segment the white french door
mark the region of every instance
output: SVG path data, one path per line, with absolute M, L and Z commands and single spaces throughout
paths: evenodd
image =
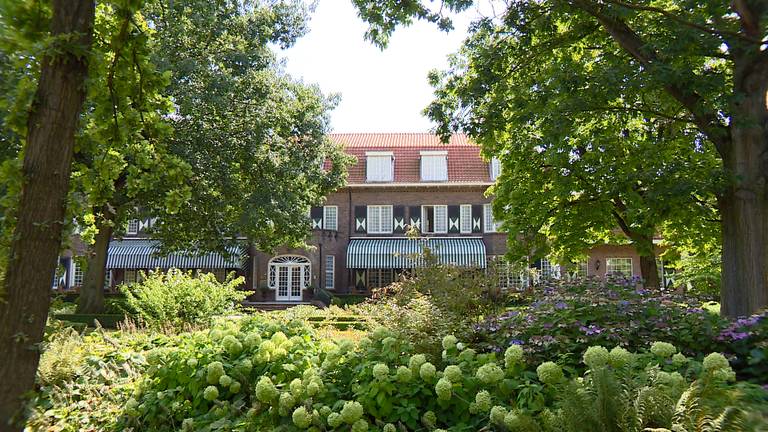
M 278 301 L 302 301 L 302 293 L 305 287 L 304 283 L 305 279 L 305 271 L 308 271 L 308 266 L 304 265 L 288 264 L 276 264 L 277 288 L 277 295 L 276 297 Z

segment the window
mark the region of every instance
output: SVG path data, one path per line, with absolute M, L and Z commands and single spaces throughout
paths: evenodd
M 632 277 L 633 271 L 632 258 L 606 258 L 606 275 L 612 275 L 628 277 Z
M 460 205 L 460 232 L 464 234 L 471 233 L 472 229 L 472 205 Z
M 447 151 L 421 151 L 421 181 L 448 181 L 447 164 Z
M 224 282 L 226 278 L 227 274 L 227 273 L 225 269 L 213 269 L 212 272 L 216 279 L 220 282 Z
M 371 234 L 391 234 L 393 229 L 392 206 L 390 205 L 371 205 L 367 207 L 367 232 Z
M 494 219 L 493 212 L 491 204 L 484 204 L 484 217 L 485 233 L 492 233 L 497 232 L 501 224 Z
M 491 159 L 490 166 L 490 176 L 492 181 L 494 181 L 498 178 L 501 173 L 501 164 L 499 159 L 495 157 Z
M 335 269 L 335 256 L 331 255 L 327 255 L 325 262 L 325 289 L 334 289 Z
M 381 288 L 385 287 L 389 285 L 393 282 L 393 269 L 367 269 L 368 279 L 367 289 Z
M 128 221 L 126 231 L 127 234 L 137 234 L 139 230 L 139 220 L 137 219 L 132 219 Z
M 503 291 L 511 290 L 516 291 L 520 291 L 525 289 L 529 286 L 528 267 L 527 261 L 522 263 L 514 264 L 510 263 L 500 254 L 495 256 L 489 256 L 489 268 L 498 279 L 498 286 Z
M 544 258 L 541 261 L 541 265 L 540 274 L 541 278 L 546 279 L 560 279 L 560 266 L 551 262 L 548 259 Z
M 78 287 L 82 286 L 84 277 L 83 266 L 77 262 L 78 261 L 73 260 L 73 287 Z
M 582 280 L 588 278 L 588 263 L 587 259 L 582 261 L 576 262 L 569 266 L 567 275 L 570 280 Z
M 126 271 L 125 269 L 124 280 L 124 284 L 129 285 L 137 282 L 138 276 L 138 271 L 134 269 L 127 269 Z
M 422 232 L 427 233 L 447 233 L 447 205 L 432 205 L 430 206 L 422 206 Z
M 338 230 L 338 210 L 337 206 L 324 206 L 323 223 L 323 229 L 330 230 L 334 231 Z
M 392 152 L 366 152 L 367 159 L 366 172 L 368 182 L 389 182 L 393 181 L 393 164 L 394 158 Z

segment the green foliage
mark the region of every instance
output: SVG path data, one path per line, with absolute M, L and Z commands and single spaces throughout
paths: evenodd
M 170 269 L 167 273 L 151 272 L 142 282 L 128 286 L 124 285 L 120 289 L 125 296 L 128 306 L 135 311 L 138 319 L 152 328 L 168 328 L 180 329 L 186 326 L 196 326 L 209 324 L 214 317 L 235 311 L 242 300 L 247 296 L 246 292 L 237 289 L 245 280 L 241 277 L 234 278 L 230 274 L 225 282 L 219 282 L 213 274 L 206 273 L 195 276 L 190 272 L 186 272 L 176 269 Z
M 641 431 L 644 427 L 689 429 L 685 420 L 709 419 L 732 424 L 744 415 L 733 406 L 758 407 L 746 404 L 746 391 L 729 383 L 733 375 L 726 363 L 704 369 L 696 361 L 674 369 L 647 353 L 632 354 L 634 361 L 620 366 L 601 365 L 572 380 L 554 363 L 541 364 L 538 375 L 527 368 L 529 359 L 512 350 L 503 363 L 493 354 L 475 354 L 454 337 L 445 337 L 441 359 L 431 364 L 423 355 L 415 354 L 411 345 L 383 327 L 375 330 L 356 345 L 348 341 L 318 340 L 309 327 L 298 321 L 276 320 L 266 314 L 239 319 L 218 321 L 211 329 L 168 336 L 149 336 L 133 333 L 105 334 L 99 331 L 82 338 L 91 353 L 84 366 L 61 385 L 74 391 L 66 398 L 51 385 L 43 385 L 31 404 L 33 414 L 27 426 L 35 428 L 55 427 L 67 431 L 90 426 L 102 430 L 144 429 L 149 430 L 341 430 L 455 430 L 524 431 L 595 430 Z M 755 402 L 766 397 L 765 392 L 753 387 Z M 96 388 L 105 393 L 103 399 L 96 401 L 91 396 Z M 674 414 L 676 403 L 679 411 L 693 415 Z
M 524 347 L 529 357 L 541 362 L 551 359 L 557 359 L 566 366 L 580 371 L 582 355 L 589 345 L 619 346 L 634 350 L 651 348 L 653 352 L 672 354 L 668 352 L 671 342 L 687 357 L 711 351 L 728 353 L 740 378 L 764 383 L 768 377 L 764 359 L 768 357 L 768 320 L 765 313 L 739 319 L 727 320 L 703 307 L 701 299 L 672 292 L 638 289 L 634 281 L 608 281 L 589 280 L 582 283 L 549 283 L 526 305 L 517 305 L 502 313 L 490 316 L 476 326 L 470 339 L 477 350 L 501 352 L 514 343 Z
M 377 325 L 392 329 L 415 346 L 417 351 L 427 353 L 433 357 L 437 357 L 443 349 L 439 343 L 445 335 L 454 334 L 462 339 L 467 337 L 472 327 L 482 316 L 498 310 L 499 300 L 493 293 L 497 282 L 493 275 L 434 263 L 427 252 L 426 259 L 429 264 L 422 268 L 414 269 L 412 275 L 403 277 L 401 281 L 376 291 L 370 300 L 350 308 Z
M 193 175 L 188 179 L 191 195 L 179 207 L 171 209 L 161 203 L 144 203 L 159 220 L 153 235 L 168 249 L 222 250 L 232 238 L 245 237 L 260 250 L 268 250 L 281 245 L 300 245 L 307 237 L 309 225 L 305 212 L 310 206 L 319 204 L 327 194 L 344 183 L 348 157 L 327 139 L 328 114 L 336 99 L 324 96 L 317 88 L 293 79 L 283 72 L 270 45 L 289 46 L 306 31 L 307 9 L 300 1 L 255 2 L 244 8 L 240 1 L 226 0 L 165 3 L 159 0 L 149 2 L 146 11 L 159 36 L 153 57 L 160 67 L 172 76 L 166 92 L 174 99 L 175 113 L 171 118 L 174 134 L 168 142 L 171 152 L 191 166 Z

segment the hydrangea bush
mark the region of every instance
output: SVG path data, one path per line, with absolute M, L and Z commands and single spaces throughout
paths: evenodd
M 436 431 L 494 430 L 501 431 L 620 430 L 603 426 L 633 425 L 635 431 L 645 427 L 672 428 L 680 418 L 727 415 L 727 419 L 747 419 L 740 411 L 730 407 L 739 403 L 740 392 L 731 383 L 735 376 L 725 356 L 711 353 L 701 364 L 694 360 L 672 361 L 678 350 L 655 344 L 654 349 L 635 354 L 621 348 L 590 347 L 582 357 L 587 373 L 575 377 L 557 361 L 536 362 L 518 346 L 511 346 L 502 353 L 478 353 L 450 335 L 437 342 L 443 349 L 438 362 L 414 351 L 411 344 L 380 327 L 358 342 L 317 340 L 309 326 L 297 321 L 279 322 L 260 315 L 236 320 L 221 321 L 208 330 L 148 339 L 133 344 L 118 355 L 113 351 L 94 354 L 80 374 L 64 385 L 74 385 L 86 376 L 99 376 L 99 365 L 106 359 L 120 359 L 121 370 L 132 370 L 131 379 L 115 380 L 114 376 L 92 385 L 103 392 L 118 382 L 119 391 L 109 391 L 112 417 L 94 426 L 87 415 L 72 423 L 61 421 L 84 409 L 81 389 L 59 398 L 56 388 L 43 389 L 34 401 L 31 425 L 38 429 L 73 430 L 192 430 L 379 431 L 425 430 Z M 675 416 L 675 404 L 682 400 L 695 401 L 698 411 Z M 110 338 L 111 346 L 119 346 L 118 339 Z M 689 430 L 684 424 L 675 430 Z
M 739 377 L 763 384 L 768 383 L 768 313 L 731 321 L 722 318 L 703 308 L 699 299 L 669 292 L 641 290 L 633 280 L 614 280 L 608 282 L 589 280 L 578 284 L 550 282 L 538 289 L 532 302 L 489 317 L 475 327 L 470 343 L 480 351 L 502 352 L 512 345 L 520 345 L 535 362 L 558 360 L 565 366 L 580 370 L 585 367 L 579 360 L 588 346 L 601 345 L 606 347 L 619 346 L 633 350 L 645 349 L 649 340 L 667 342 L 655 349 L 664 350 L 674 345 L 681 355 L 696 356 L 713 351 L 722 352 L 730 359 Z

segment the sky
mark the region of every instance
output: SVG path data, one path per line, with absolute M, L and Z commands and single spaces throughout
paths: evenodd
M 466 35 L 467 26 L 478 13 L 474 10 L 466 11 L 454 20 L 455 30 L 449 33 L 442 32 L 434 24 L 419 22 L 407 28 L 398 28 L 390 40 L 389 46 L 383 51 L 364 39 L 367 26 L 358 16 L 351 0 L 320 0 L 310 22 L 310 32 L 289 49 L 279 53 L 286 61 L 286 72 L 308 84 L 317 84 L 325 94 L 336 93 L 342 97 L 339 105 L 331 114 L 331 126 L 334 132 L 427 132 L 434 126 L 421 112 L 433 99 L 432 89 L 427 80 L 427 73 L 433 69 L 446 69 L 447 55 L 457 51 Z

